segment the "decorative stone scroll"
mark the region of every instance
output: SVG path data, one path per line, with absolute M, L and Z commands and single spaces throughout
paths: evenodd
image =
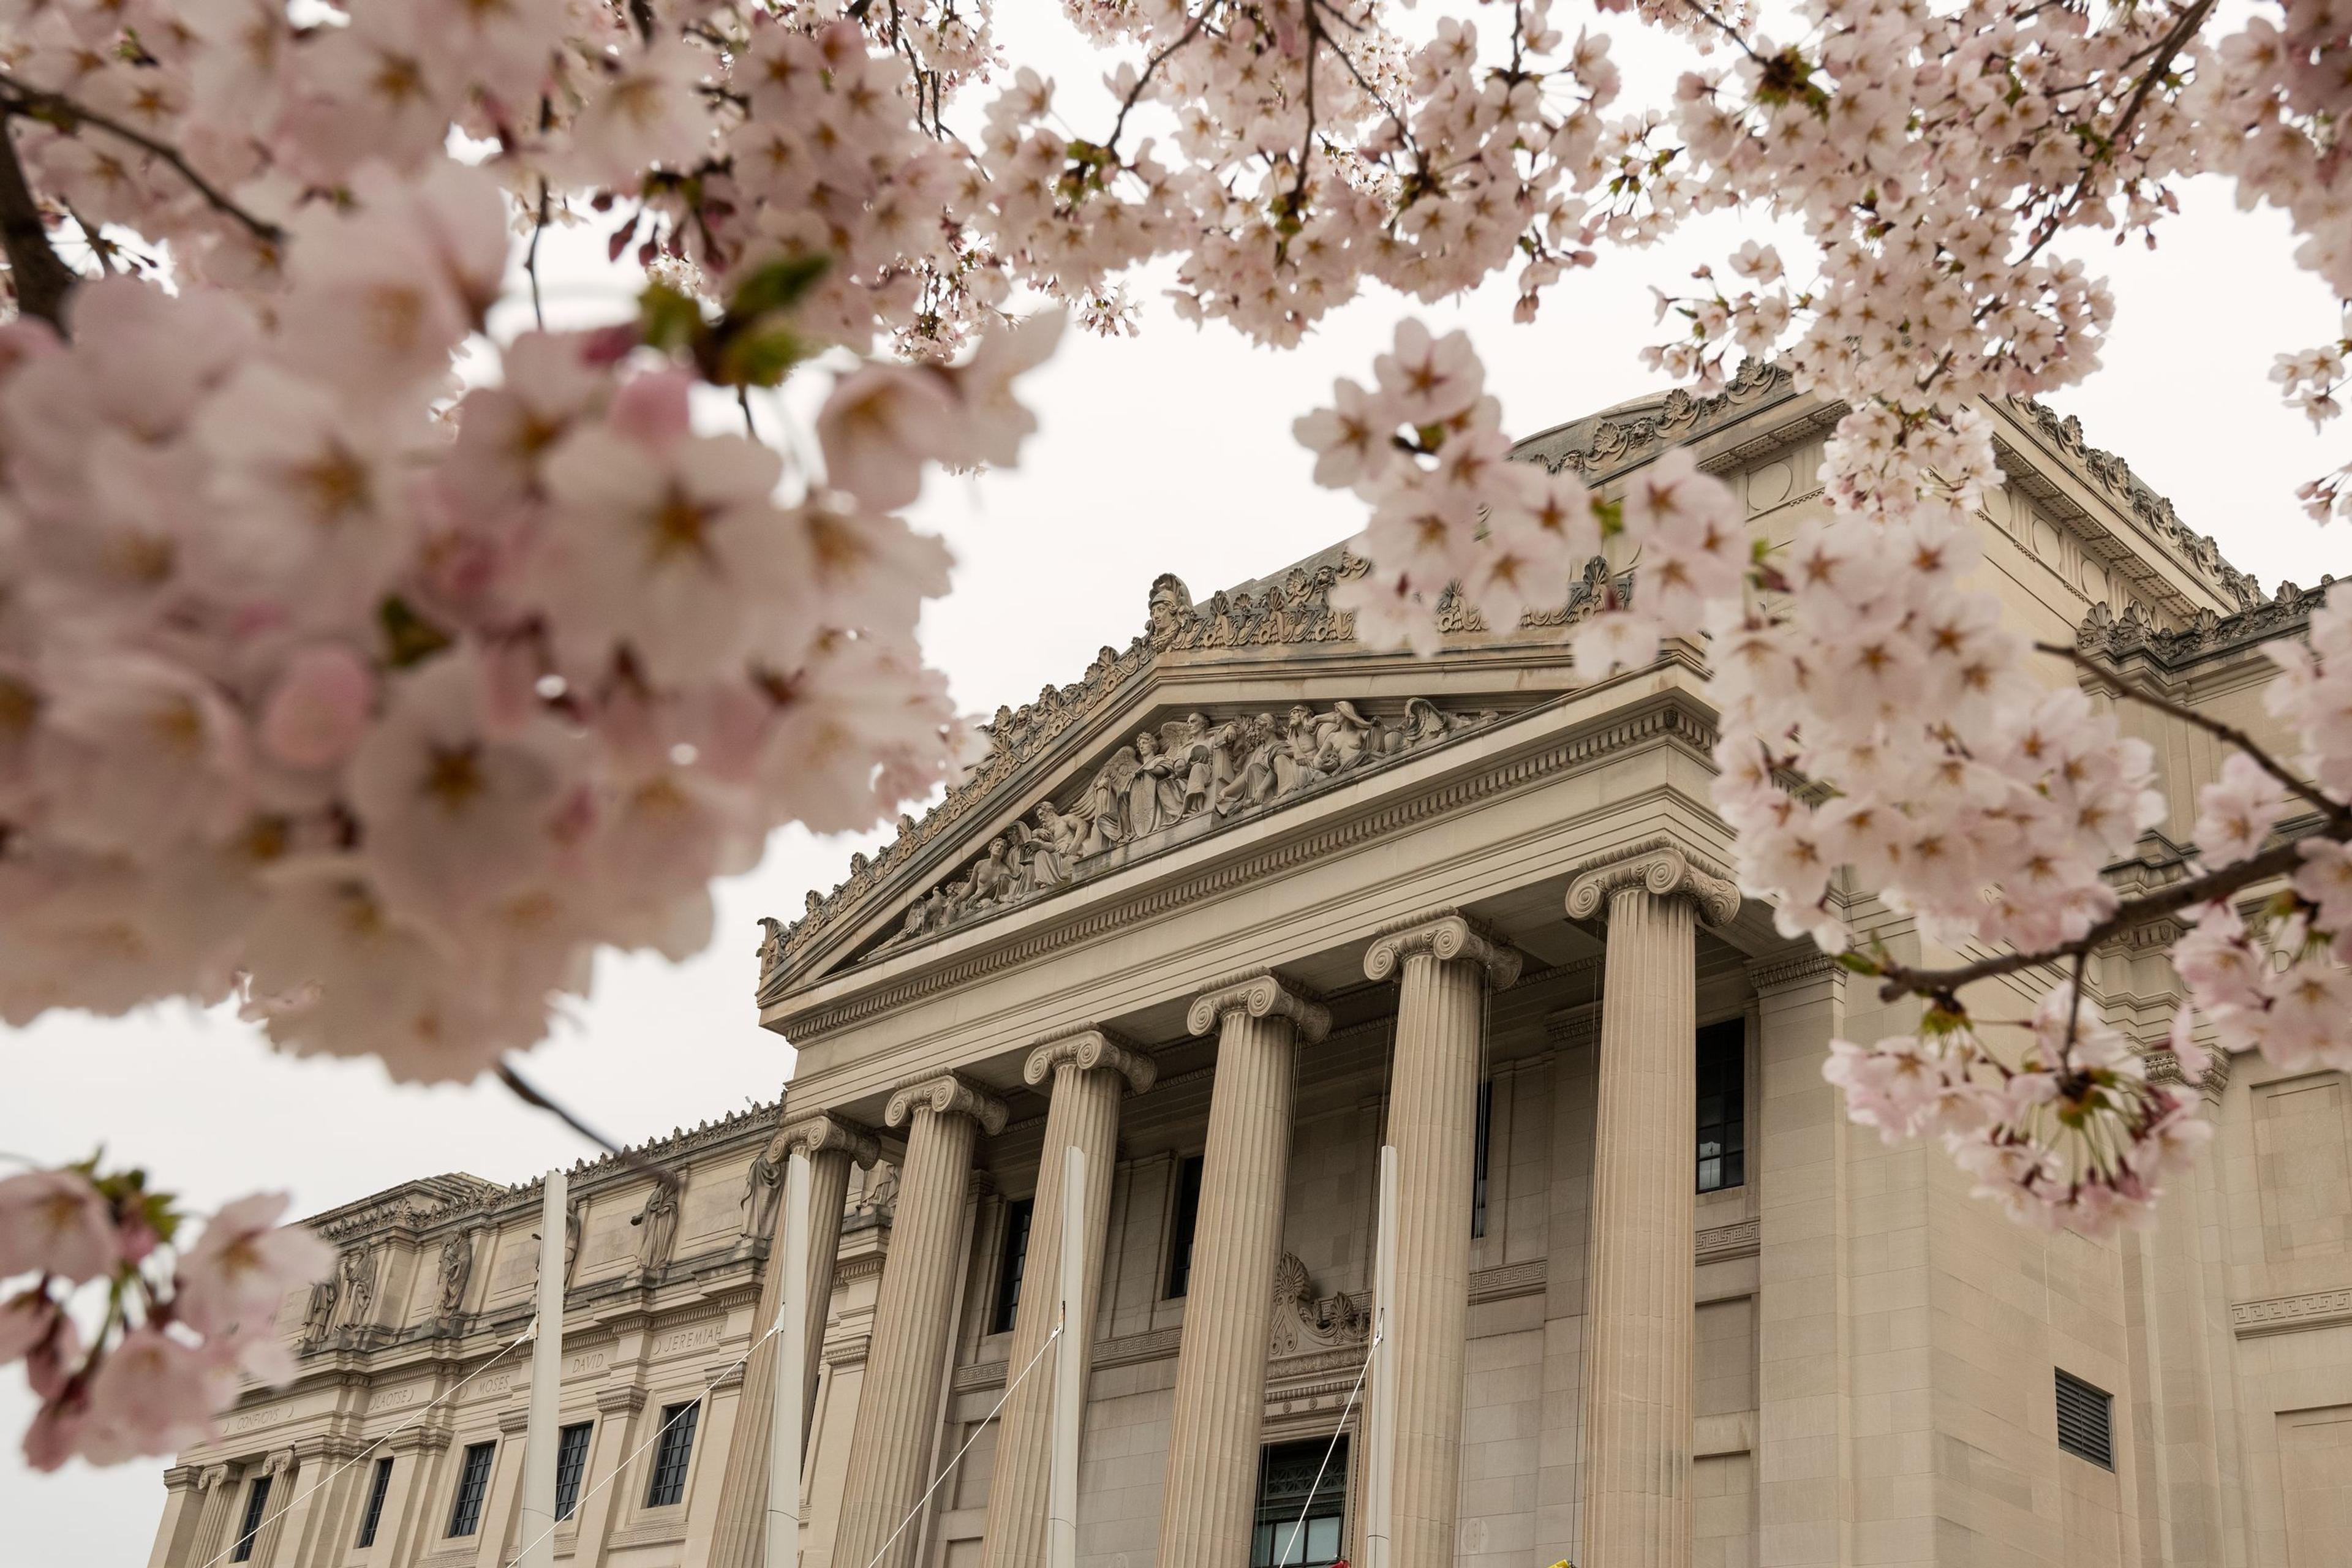
M 1110 1032 L 1090 1025 L 1082 1025 L 1043 1037 L 1034 1047 L 1024 1066 L 1024 1080 L 1034 1088 L 1045 1082 L 1061 1064 L 1069 1063 L 1084 1069 L 1102 1068 L 1118 1072 L 1126 1080 L 1130 1093 L 1142 1094 L 1157 1081 L 1157 1065 L 1135 1046 Z
M 1277 1263 L 1274 1281 L 1274 1308 L 1268 1347 L 1270 1359 L 1360 1346 L 1370 1338 L 1371 1313 L 1344 1292 L 1318 1298 L 1307 1268 L 1296 1256 L 1286 1251 Z
M 868 1129 L 829 1113 L 818 1113 L 793 1120 L 781 1128 L 768 1147 L 768 1157 L 781 1166 L 793 1150 L 802 1150 L 812 1157 L 828 1150 L 845 1150 L 852 1163 L 862 1169 L 870 1169 L 880 1157 L 880 1146 Z
M 1219 983 L 1192 1001 L 1187 1016 L 1188 1029 L 1193 1036 L 1205 1036 L 1219 1026 L 1220 1020 L 1229 1012 L 1241 1011 L 1253 1017 L 1279 1016 L 1291 1020 L 1297 1037 L 1308 1044 L 1318 1043 L 1328 1036 L 1331 1022 L 1329 1011 L 1310 994 L 1268 971 Z
M 1704 924 L 1719 928 L 1738 917 L 1741 896 L 1727 869 L 1663 836 L 1612 851 L 1586 864 L 1571 882 L 1566 897 L 1566 913 L 1571 921 L 1605 920 L 1609 898 L 1619 889 L 1639 886 L 1661 899 L 1680 895 L 1689 898 L 1697 908 Z
M 909 905 L 899 929 L 876 950 L 882 951 L 1070 884 L 1087 863 L 1119 848 L 1150 843 L 1196 819 L 1228 820 L 1255 813 L 1342 775 L 1495 721 L 1495 710 L 1451 714 L 1417 697 L 1396 717 L 1369 717 L 1346 700 L 1320 711 L 1298 703 L 1279 721 L 1269 711 L 1213 721 L 1199 711 L 1140 731 L 1094 775 L 1066 811 L 1048 798 L 988 844 L 980 857 Z
M 1384 981 L 1401 970 L 1404 958 L 1425 951 L 1440 961 L 1466 960 L 1485 966 L 1491 988 L 1502 991 L 1517 982 L 1524 963 L 1523 955 L 1515 948 L 1483 931 L 1455 910 L 1446 910 L 1397 923 L 1378 933 L 1365 957 L 1364 971 L 1369 981 Z
M 1000 1133 L 1009 1118 L 1009 1109 L 1002 1100 L 961 1075 L 953 1072 L 914 1079 L 898 1087 L 887 1105 L 884 1123 L 894 1129 L 910 1121 L 919 1107 L 927 1107 L 939 1115 L 960 1114 L 971 1118 L 989 1136 Z

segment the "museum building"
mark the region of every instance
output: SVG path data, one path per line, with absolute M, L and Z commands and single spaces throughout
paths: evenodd
M 1052 1333 L 1067 1148 L 1087 1154 L 1078 1560 L 1088 1568 L 1271 1568 L 1360 1553 L 1378 1151 L 1397 1149 L 1393 1527 L 1397 1568 L 1785 1568 L 1854 1564 L 2300 1568 L 2352 1563 L 2352 1110 L 2342 1078 L 2223 1060 L 2203 1084 L 2220 1135 L 2148 1229 L 2103 1242 L 2020 1228 L 1938 1152 L 1853 1127 L 1820 1072 L 1831 1038 L 1903 1032 L 1906 1011 L 1776 930 L 1731 879 L 1728 833 L 1713 813 L 1705 646 L 1672 642 L 1650 668 L 1580 685 L 1564 644 L 1615 570 L 1597 560 L 1562 608 L 1499 630 L 1450 604 L 1434 658 L 1367 649 L 1328 595 L 1360 563 L 1338 548 L 1199 602 L 1172 576 L 1150 584 L 1143 635 L 995 721 L 973 773 L 760 946 L 759 1016 L 799 1052 L 785 1098 L 572 1173 L 554 1552 L 576 1568 L 757 1568 L 767 1513 L 780 1171 L 797 1149 L 812 1173 L 801 1540 L 803 1568 L 1022 1568 L 1044 1563 Z M 311 1218 L 340 1256 L 335 1277 L 285 1304 L 299 1379 L 247 1394 L 210 1445 L 173 1467 L 151 1568 L 506 1568 L 523 1546 L 519 1504 L 541 1192 L 443 1174 Z M 1984 504 L 1982 574 L 2019 628 L 2265 738 L 2263 641 L 2304 633 L 2307 596 L 2263 593 L 2070 419 L 1989 403 L 2006 484 Z M 1758 369 L 1717 395 L 1630 404 L 1532 437 L 1518 453 L 1605 487 L 1683 444 L 1778 538 L 1824 505 L 1812 477 L 1839 410 Z M 2195 792 L 2221 760 L 2204 731 L 2129 704 L 2117 718 L 2153 744 L 2174 810 L 2109 877 L 2129 891 L 2180 874 Z M 2160 1073 L 2178 984 L 2157 942 L 2098 952 L 2087 988 Z M 1952 960 L 1863 889 L 1847 889 L 1851 920 L 1914 963 Z M 2047 662 L 2105 706 L 2113 681 Z

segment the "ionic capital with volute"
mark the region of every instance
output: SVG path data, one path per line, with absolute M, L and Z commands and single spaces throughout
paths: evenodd
M 1117 1072 L 1126 1080 L 1130 1093 L 1140 1094 L 1152 1088 L 1157 1077 L 1157 1065 L 1132 1043 L 1115 1034 L 1091 1025 L 1081 1025 L 1044 1037 L 1034 1043 L 1023 1069 L 1024 1081 L 1034 1088 L 1046 1081 L 1059 1066 L 1067 1063 L 1083 1069 L 1104 1069 Z
M 894 1129 L 909 1121 L 918 1108 L 927 1107 L 938 1115 L 964 1115 L 974 1121 L 982 1131 L 992 1136 L 1001 1131 L 1009 1119 L 1009 1108 L 996 1096 L 960 1074 L 951 1073 L 929 1075 L 905 1081 L 895 1089 L 885 1112 L 885 1125 Z
M 1377 933 L 1365 957 L 1364 971 L 1369 980 L 1382 981 L 1398 972 L 1406 957 L 1423 952 L 1441 961 L 1465 960 L 1485 967 L 1491 988 L 1500 991 L 1517 982 L 1524 963 L 1523 955 L 1508 943 L 1486 932 L 1456 910 L 1448 910 L 1399 922 Z
M 1620 889 L 1639 887 L 1659 900 L 1680 896 L 1692 901 L 1704 925 L 1720 928 L 1737 918 L 1742 899 L 1728 869 L 1706 856 L 1664 835 L 1612 850 L 1582 865 L 1572 879 L 1565 900 L 1567 917 L 1577 921 L 1605 920 L 1610 898 Z
M 1239 1011 L 1254 1017 L 1279 1016 L 1289 1019 L 1299 1040 L 1315 1044 L 1328 1037 L 1331 1022 L 1329 1011 L 1309 992 L 1268 971 L 1258 971 L 1221 980 L 1192 1002 L 1187 1019 L 1190 1033 L 1203 1037 L 1215 1029 L 1225 1014 Z
M 769 1145 L 766 1157 L 771 1163 L 781 1163 L 793 1150 L 799 1150 L 813 1157 L 826 1151 L 844 1151 L 859 1168 L 870 1168 L 880 1156 L 880 1146 L 869 1129 L 827 1113 L 818 1112 L 789 1121 L 780 1129 Z

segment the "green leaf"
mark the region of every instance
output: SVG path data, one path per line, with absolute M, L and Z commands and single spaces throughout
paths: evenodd
M 712 374 L 712 381 L 723 385 L 772 387 L 780 384 L 794 364 L 813 352 L 811 344 L 788 327 L 781 324 L 733 333 L 726 338 Z
M 378 619 L 386 641 L 386 661 L 392 668 L 408 668 L 450 647 L 452 637 L 423 617 L 399 595 L 389 595 L 379 605 Z
M 689 346 L 704 329 L 700 309 L 693 300 L 665 284 L 652 283 L 640 295 L 640 331 L 646 344 L 667 353 Z
M 1849 951 L 1833 955 L 1833 962 L 1850 972 L 1865 975 L 1876 976 L 1883 973 L 1879 963 L 1874 959 L 1857 952 Z
M 757 318 L 794 306 L 830 268 L 831 257 L 822 254 L 780 258 L 755 269 L 743 279 L 728 303 L 727 313 L 731 320 L 748 324 Z

